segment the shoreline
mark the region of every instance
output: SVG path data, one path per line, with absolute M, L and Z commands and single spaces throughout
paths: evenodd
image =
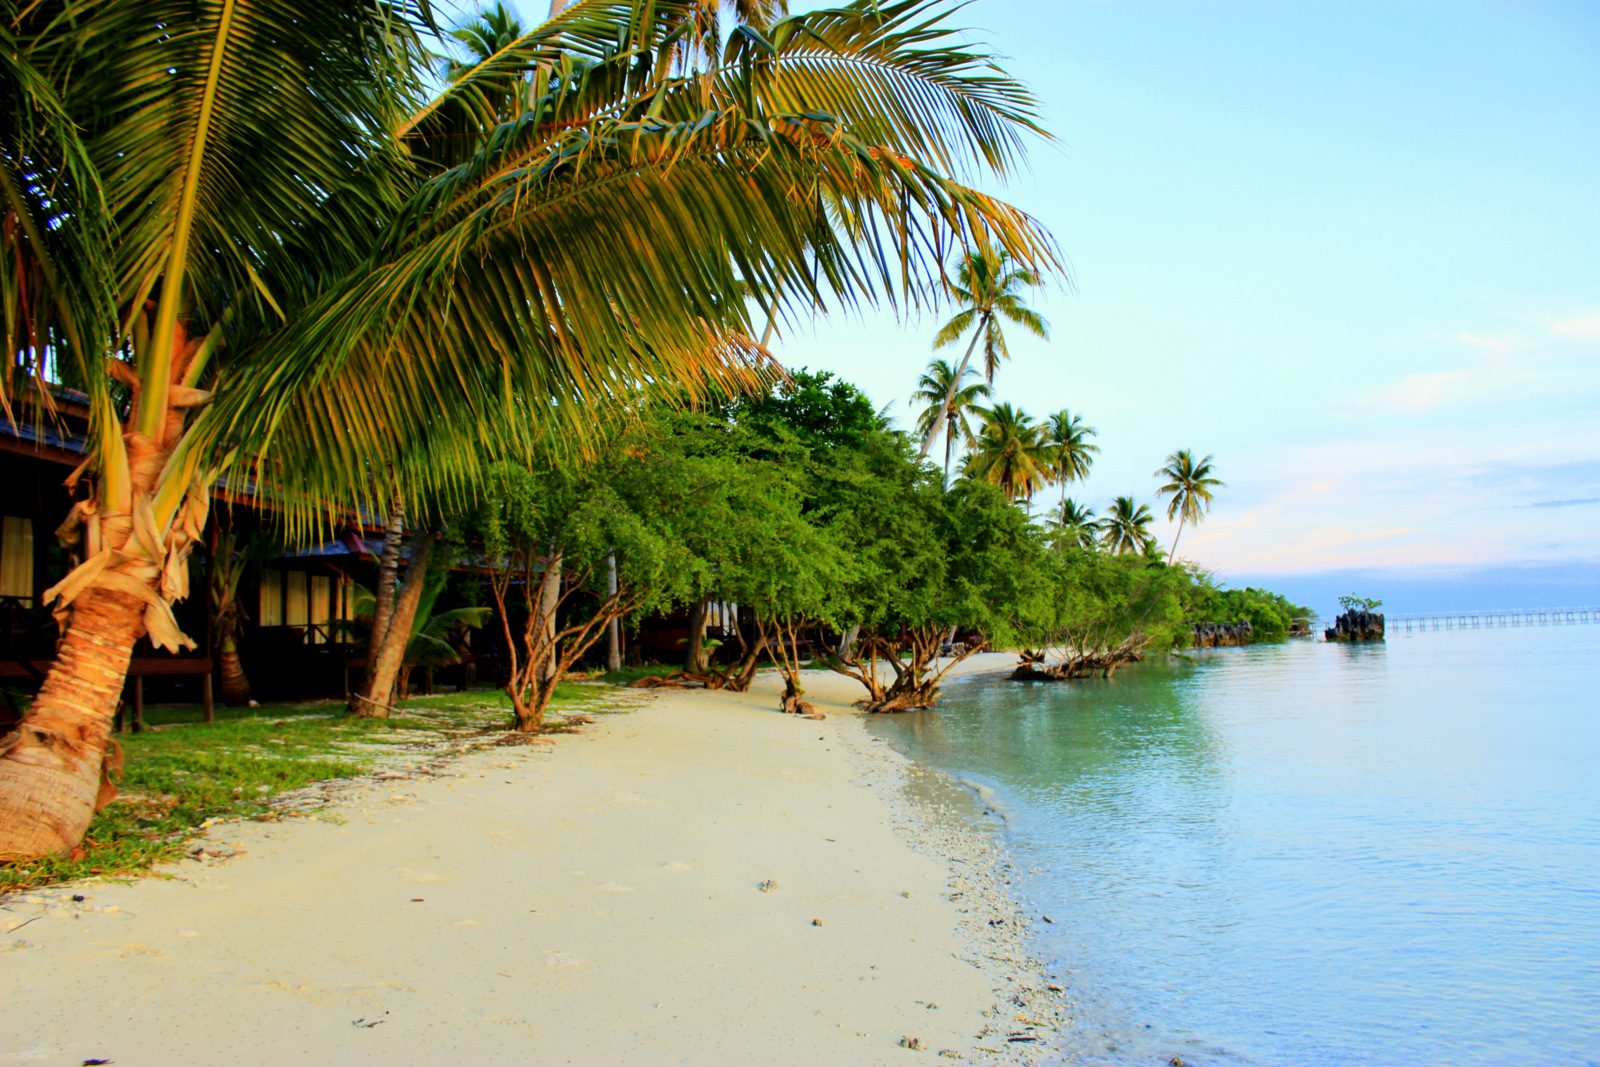
M 904 1063 L 941 1053 L 973 1063 L 1031 1063 L 1049 1048 L 1061 1003 L 1024 949 L 1024 923 L 1006 890 L 1007 866 L 997 842 L 930 794 L 960 788 L 870 738 L 853 707 L 860 686 L 830 672 L 807 672 L 807 696 L 830 716 L 816 723 L 776 712 L 777 676 L 763 676 L 748 694 L 669 691 L 545 744 L 466 753 L 415 777 L 386 774 L 343 784 L 321 815 L 278 823 L 219 823 L 204 844 L 224 862 L 188 860 L 127 886 L 92 880 L 6 900 L 3 991 L 8 1027 L 0 1064 L 51 1063 L 106 1057 L 121 1063 L 428 1063 L 482 1061 L 560 1063 Z M 991 653 L 961 665 L 960 674 L 995 668 Z

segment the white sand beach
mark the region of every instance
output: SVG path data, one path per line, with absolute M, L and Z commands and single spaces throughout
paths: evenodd
M 93 1058 L 126 1066 L 191 1064 L 904 1064 L 929 1061 L 1010 1062 L 1043 1051 L 1052 1009 L 1019 949 L 1017 922 L 991 872 L 996 857 L 984 837 L 905 799 L 906 762 L 869 737 L 849 704 L 861 691 L 837 675 L 808 675 L 808 694 L 829 716 L 819 723 L 776 713 L 776 679 L 764 677 L 749 694 L 662 691 L 628 714 L 607 715 L 552 744 L 491 748 L 447 762 L 436 776 L 360 780 L 317 818 L 214 826 L 207 847 L 243 850 L 225 863 L 184 862 L 130 885 L 94 882 L 11 898 L 0 917 L 0 1064 L 78 1064 Z M 966 669 L 997 669 L 1012 657 L 982 656 Z

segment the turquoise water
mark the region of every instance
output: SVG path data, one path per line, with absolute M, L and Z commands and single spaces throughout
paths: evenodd
M 1517 1065 L 1600 1065 L 1600 626 L 1429 633 L 1362 647 L 1306 642 L 1213 651 L 1125 670 L 1112 679 L 1049 685 L 980 677 L 952 684 L 936 711 L 873 719 L 870 726 L 909 756 L 994 792 L 1040 951 L 1076 1001 L 1071 1063 L 1164 1065 L 1174 1055 L 1196 1065 Z

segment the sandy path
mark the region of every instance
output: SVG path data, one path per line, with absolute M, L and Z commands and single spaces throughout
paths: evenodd
M 41 910 L 43 916 L 0 942 L 0 1063 L 75 1064 L 104 1057 L 123 1067 L 151 1064 L 859 1064 L 931 1062 L 945 1048 L 981 1062 L 972 1045 L 993 997 L 988 979 L 961 956 L 943 864 L 915 853 L 896 835 L 885 801 L 857 784 L 842 732 L 862 729 L 848 714 L 815 723 L 776 714 L 770 681 L 746 695 L 668 690 L 634 713 L 611 716 L 554 746 L 493 749 L 451 763 L 442 778 L 368 782 L 346 795 L 341 824 L 318 820 L 216 827 L 212 839 L 248 850 L 224 866 L 177 865 L 174 880 L 80 888 L 92 898 L 79 909 L 16 904 L 0 915 L 6 928 Z M 817 677 L 807 694 L 832 713 L 860 694 L 841 678 Z M 919 1038 L 927 1052 L 899 1047 L 902 1037 Z

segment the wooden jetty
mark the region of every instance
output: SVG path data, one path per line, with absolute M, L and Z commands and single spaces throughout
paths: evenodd
M 1431 632 L 1449 630 L 1586 624 L 1600 622 L 1600 608 L 1565 608 L 1557 609 L 1491 611 L 1388 617 L 1387 625 L 1391 633 Z

